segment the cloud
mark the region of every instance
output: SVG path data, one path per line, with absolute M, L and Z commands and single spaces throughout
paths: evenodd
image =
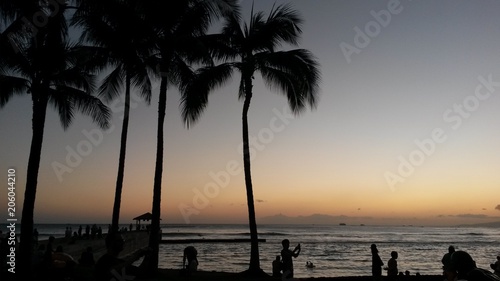
M 500 204 L 495 207 L 496 210 L 500 210 Z
M 459 214 L 454 217 L 467 218 L 471 218 L 482 219 L 489 218 L 489 216 L 481 214 Z
M 255 201 L 258 203 L 264 203 L 267 201 L 260 199 L 256 199 Z

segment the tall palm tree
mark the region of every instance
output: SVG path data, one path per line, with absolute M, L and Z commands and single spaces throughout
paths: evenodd
M 37 183 L 42 147 L 47 106 L 51 104 L 58 112 L 63 128 L 68 128 L 74 118 L 75 110 L 91 116 L 100 127 L 105 128 L 109 125 L 110 111 L 99 99 L 91 95 L 95 87 L 93 75 L 84 71 L 82 57 L 77 48 L 68 42 L 68 28 L 65 16 L 66 5 L 61 4 L 59 13 L 47 19 L 47 23 L 35 32 L 19 29 L 12 29 L 6 28 L 2 33 L 0 39 L 1 48 L 0 57 L 0 106 L 3 107 L 15 95 L 30 94 L 32 101 L 32 137 L 27 170 L 27 175 L 21 223 L 21 240 L 17 270 L 22 280 L 28 280 L 32 251 L 32 244 L 33 222 Z M 44 11 L 49 8 L 46 1 L 39 1 L 38 10 Z M 16 44 L 11 44 L 14 37 Z
M 148 65 L 151 47 L 150 43 L 151 39 L 146 36 L 148 30 L 144 25 L 143 15 L 138 10 L 139 6 L 132 0 L 109 0 L 107 1 L 87 1 L 82 3 L 72 19 L 72 23 L 83 28 L 81 39 L 92 45 L 85 48 L 95 63 L 91 65 L 100 71 L 109 66 L 113 69 L 104 79 L 99 89 L 99 95 L 103 97 L 105 101 L 110 101 L 120 96 L 122 86 L 125 85 L 125 99 L 118 168 L 112 218 L 111 231 L 118 231 L 125 164 L 127 138 L 130 110 L 131 86 L 139 87 L 141 95 L 149 105 L 151 98 L 151 82 L 148 71 L 152 73 L 155 68 Z
M 265 83 L 272 89 L 278 89 L 287 97 L 290 108 L 296 114 L 302 112 L 308 105 L 312 108 L 316 107 L 319 80 L 320 76 L 319 66 L 313 55 L 309 51 L 302 49 L 296 49 L 285 51 L 276 51 L 275 49 L 285 43 L 296 46 L 301 32 L 300 26 L 302 21 L 297 12 L 288 5 L 280 5 L 272 8 L 267 18 L 262 12 L 254 13 L 252 8 L 250 23 L 242 23 L 236 18 L 229 19 L 223 28 L 219 45 L 213 51 L 215 58 L 224 62 L 216 66 L 201 68 L 193 78 L 183 85 L 182 111 L 183 119 L 188 127 L 199 119 L 208 102 L 208 96 L 211 90 L 221 85 L 230 78 L 235 70 L 241 73 L 239 92 L 239 98 L 243 100 L 242 124 L 243 148 L 243 159 L 251 241 L 251 252 L 250 263 L 248 272 L 253 274 L 261 272 L 258 245 L 258 235 L 256 222 L 251 173 L 248 125 L 248 113 L 253 93 L 253 81 L 255 72 L 260 72 Z
M 204 46 L 200 42 L 199 38 L 204 35 L 212 22 L 222 16 L 229 16 L 238 17 L 238 7 L 235 0 L 203 0 L 165 1 L 143 0 L 146 19 L 154 29 L 156 33 L 155 45 L 157 49 L 157 71 L 161 77 L 159 94 L 157 136 L 156 159 L 154 177 L 151 228 L 149 242 L 149 246 L 154 252 L 143 263 L 153 272 L 158 266 L 160 232 L 161 195 L 162 187 L 163 160 L 164 146 L 164 124 L 166 111 L 167 91 L 169 86 L 178 86 L 192 75 L 191 65 L 198 63 L 212 63 L 211 57 Z

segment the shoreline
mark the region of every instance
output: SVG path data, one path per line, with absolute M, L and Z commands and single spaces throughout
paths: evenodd
M 196 280 L 205 281 L 212 280 L 223 281 L 227 280 L 254 281 L 260 281 L 283 280 L 280 278 L 270 276 L 252 277 L 245 274 L 245 272 L 236 273 L 212 271 L 199 271 L 192 273 L 189 279 L 185 276 L 182 276 L 179 269 L 164 269 L 160 268 L 158 271 L 158 280 Z M 372 281 L 373 277 L 370 275 L 362 275 L 358 276 L 348 276 L 326 277 L 300 277 L 287 280 L 306 280 L 313 281 L 317 280 L 324 281 Z M 409 276 L 400 276 L 398 280 L 401 281 L 443 281 L 444 277 L 441 275 L 411 275 Z M 382 276 L 381 281 L 389 280 L 387 276 Z M 143 281 L 149 280 L 147 278 Z

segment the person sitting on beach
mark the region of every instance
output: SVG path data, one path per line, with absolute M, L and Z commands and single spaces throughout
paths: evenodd
M 279 255 L 277 255 L 275 260 L 273 260 L 272 265 L 272 276 L 275 277 L 279 278 L 281 277 L 282 263 Z
M 134 266 L 131 264 L 143 256 L 147 255 L 151 251 L 147 248 L 142 248 L 126 258 L 118 258 L 119 254 L 123 251 L 125 241 L 120 233 L 113 232 L 106 235 L 105 242 L 107 251 L 104 255 L 100 257 L 95 266 L 95 270 L 94 274 L 97 281 L 108 281 L 114 279 L 118 276 L 123 279 L 130 280 L 125 278 L 137 277 L 146 274 L 142 268 Z
M 197 271 L 198 263 L 197 255 L 197 251 L 195 247 L 191 246 L 189 246 L 184 249 L 183 262 L 183 269 L 187 270 L 188 273 Z M 186 260 L 187 262 L 187 267 L 186 264 Z
M 290 243 L 288 239 L 284 239 L 282 242 L 283 250 L 282 248 L 281 255 L 283 263 L 283 276 L 286 280 L 287 279 L 293 278 L 293 262 L 292 257 L 295 258 L 299 256 L 301 249 L 300 243 L 297 245 L 293 251 L 289 249 L 289 247 Z
M 56 250 L 52 255 L 52 263 L 54 268 L 68 268 L 73 267 L 76 263 L 73 257 L 67 253 L 63 252 L 63 248 L 60 244 L 56 249 Z
M 63 252 L 63 248 L 60 244 L 52 254 L 52 265 L 48 268 L 48 272 L 50 279 L 55 280 L 65 280 L 66 278 L 70 278 L 73 274 L 74 268 L 75 270 L 76 263 L 73 257 L 67 253 Z
M 382 274 L 382 267 L 384 264 L 381 259 L 378 253 L 378 250 L 376 244 L 371 244 L 372 264 L 372 272 L 373 280 L 377 281 L 383 279 L 381 278 Z
M 498 260 L 494 263 L 489 266 L 494 270 L 494 272 L 495 274 L 500 277 L 500 255 L 496 257 L 497 259 Z
M 391 259 L 389 259 L 387 268 L 385 268 L 387 271 L 387 276 L 394 278 L 398 276 L 398 269 L 397 262 L 398 254 L 396 251 L 392 251 L 391 254 Z
M 500 277 L 489 271 L 477 267 L 476 263 L 472 257 L 468 253 L 464 251 L 457 251 L 452 254 L 451 259 L 451 264 L 452 268 L 457 274 L 456 280 L 481 281 L 500 281 Z
M 81 253 L 81 256 L 79 260 L 79 264 L 85 266 L 93 266 L 95 263 L 92 246 L 91 248 L 90 246 L 86 248 L 86 250 Z
M 314 268 L 315 266 L 311 261 L 307 261 L 306 263 L 306 267 L 310 269 Z

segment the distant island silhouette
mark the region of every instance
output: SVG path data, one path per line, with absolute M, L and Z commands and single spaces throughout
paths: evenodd
M 379 225 L 406 226 L 424 226 L 431 225 L 422 220 L 422 224 L 415 221 L 414 219 L 410 220 L 406 218 L 379 218 L 367 216 L 353 216 L 339 215 L 317 214 L 293 216 L 288 216 L 280 213 L 275 215 L 258 218 L 258 222 L 262 224 L 322 224 L 363 226 L 368 225 L 374 226 Z M 470 224 L 451 224 L 449 223 L 442 226 L 459 227 L 500 227 L 500 221 L 491 222 Z

